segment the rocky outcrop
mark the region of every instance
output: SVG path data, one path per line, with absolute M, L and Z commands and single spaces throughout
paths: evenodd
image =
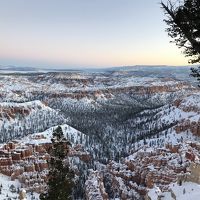
M 91 170 L 87 180 L 85 183 L 86 191 L 86 199 L 89 200 L 108 200 L 108 195 L 105 191 L 103 180 L 103 178 L 101 174 L 96 171 Z
M 88 162 L 92 159 L 90 153 L 84 150 L 82 146 L 80 145 L 76 145 L 75 147 L 71 148 L 68 156 L 71 157 L 77 157 L 84 162 Z
M 195 135 L 200 136 L 200 121 L 195 121 L 185 120 L 187 121 L 183 121 L 180 123 L 175 127 L 176 133 L 180 133 L 182 132 L 189 131 Z
M 95 99 L 103 95 L 104 97 L 109 99 L 109 98 L 113 97 L 113 95 L 123 94 L 136 95 L 153 95 L 159 93 L 170 93 L 178 91 L 181 89 L 189 89 L 196 91 L 196 89 L 195 88 L 191 88 L 191 86 L 186 83 L 182 82 L 174 82 L 174 85 L 168 85 L 166 82 L 166 85 L 163 81 L 163 83 L 156 85 L 151 85 L 151 84 L 143 86 L 142 85 L 121 87 L 120 86 L 116 87 L 111 87 L 103 88 L 95 90 L 83 90 L 81 87 L 81 90 L 77 90 L 73 92 L 65 93 L 60 93 L 48 94 L 49 98 L 70 98 L 79 100 L 83 98 Z
M 200 158 L 200 152 L 199 154 L 200 145 L 197 143 L 185 142 L 177 144 L 168 144 L 163 148 L 152 148 L 143 146 L 124 160 L 119 163 L 112 161 L 109 162 L 103 169 L 99 170 L 97 174 L 101 174 L 103 176 L 104 182 L 109 183 L 108 191 L 112 194 L 113 192 L 120 199 L 124 200 L 131 199 L 138 199 L 135 197 L 148 197 L 148 190 L 157 186 L 163 192 L 168 191 L 168 186 L 172 183 L 179 182 L 180 180 L 185 181 L 190 181 L 197 182 L 200 180 L 199 167 L 198 161 Z
M 49 168 L 48 164 L 52 147 L 52 143 L 50 143 L 48 139 L 41 134 L 37 135 L 30 136 L 31 140 L 26 140 L 26 142 L 13 141 L 3 145 L 0 148 L 0 173 L 11 177 L 11 181 L 12 180 L 18 179 L 19 181 L 26 190 L 26 191 L 30 192 L 32 191 L 40 193 L 46 191 L 46 183 L 48 179 L 48 172 Z M 90 155 L 87 151 L 85 151 L 82 145 L 76 145 L 70 148 L 69 155 L 70 158 L 79 158 L 81 161 L 88 162 L 92 159 Z M 101 192 L 104 197 L 106 196 L 105 192 L 101 187 Z M 68 142 L 66 139 L 66 148 L 68 151 Z M 43 142 L 39 141 L 43 140 Z
M 186 132 L 184 131 L 190 132 L 197 136 L 200 136 L 200 106 L 199 101 L 200 103 L 200 97 L 199 93 L 195 93 L 195 94 L 190 95 L 182 99 L 177 100 L 174 102 L 174 106 L 182 113 L 183 117 L 179 116 L 183 119 L 179 121 L 179 122 L 175 127 L 176 133 Z

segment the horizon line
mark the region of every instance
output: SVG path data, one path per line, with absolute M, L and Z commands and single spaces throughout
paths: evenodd
M 63 67 L 51 66 L 52 67 L 44 66 L 31 66 L 13 65 L 0 65 L 0 70 L 9 70 L 9 68 L 19 68 L 17 69 L 24 68 L 22 69 L 28 68 L 29 70 L 32 69 L 45 70 L 49 69 L 54 70 L 69 70 L 69 69 L 73 70 L 78 69 L 78 70 L 83 69 L 98 69 L 115 68 L 138 67 L 193 67 L 191 66 L 195 67 L 199 66 L 194 64 L 182 65 L 168 65 L 160 64 L 162 65 L 156 64 L 158 65 L 149 64 L 151 65 L 143 64 L 139 64 L 134 65 L 125 65 L 107 66 L 74 66 L 70 66 L 72 67 L 67 66 Z M 1 69 L 2 68 L 4 69 Z

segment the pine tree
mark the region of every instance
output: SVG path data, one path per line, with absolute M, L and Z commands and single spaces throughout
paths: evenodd
M 188 0 L 176 1 L 175 4 L 173 0 L 169 0 L 165 3 L 161 2 L 161 5 L 164 10 L 167 17 L 164 21 L 165 21 L 168 26 L 166 30 L 171 38 L 173 38 L 173 42 L 180 48 L 183 49 L 183 53 L 184 53 L 186 57 L 190 57 L 189 63 L 200 63 L 200 1 L 198 0 Z M 196 78 L 199 83 L 200 81 L 200 67 L 196 68 L 191 68 L 192 72 L 191 75 Z M 200 83 L 199 86 L 200 88 Z
M 188 61 L 191 63 L 199 63 L 200 61 L 200 1 L 198 0 L 185 0 L 174 3 L 173 2 L 172 0 L 168 0 L 166 4 L 162 2 L 161 3 L 162 8 L 164 9 L 165 13 L 168 17 L 168 18 L 164 20 L 167 24 L 168 26 L 167 31 L 169 36 L 173 38 L 173 42 L 180 48 L 184 50 L 183 52 L 186 56 L 192 58 Z
M 66 157 L 68 154 L 69 150 L 69 146 L 70 144 L 64 137 L 62 129 L 59 125 L 53 132 L 52 145 L 52 149 L 50 154 L 51 156 L 49 164 L 49 172 L 48 189 L 47 193 L 43 194 L 40 195 L 40 199 L 43 200 L 68 200 L 72 199 L 72 193 L 74 182 L 73 183 L 74 174 L 72 170 L 70 169 L 69 164 L 66 163 Z

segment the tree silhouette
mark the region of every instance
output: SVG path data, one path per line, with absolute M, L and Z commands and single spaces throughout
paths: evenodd
M 70 144 L 64 137 L 62 129 L 59 125 L 53 132 L 52 145 L 50 162 L 49 163 L 48 189 L 47 193 L 43 194 L 40 195 L 40 199 L 43 200 L 56 200 L 54 199 L 61 200 L 68 200 L 72 199 L 72 194 L 74 182 L 73 183 L 74 173 L 70 168 L 69 165 L 66 161 L 66 158 L 68 154 L 69 150 L 69 146 Z
M 199 63 L 200 61 L 200 1 L 198 0 L 191 0 L 175 1 L 175 3 L 174 3 L 170 0 L 166 3 L 161 2 L 161 5 L 164 10 L 167 17 L 168 18 L 164 20 L 168 26 L 166 30 L 171 38 L 173 38 L 173 41 L 178 47 L 183 49 L 183 53 L 188 57 L 190 57 L 189 63 Z
M 173 41 L 178 47 L 183 49 L 183 53 L 184 53 L 186 57 L 190 57 L 189 61 L 188 62 L 193 64 L 194 63 L 199 63 L 200 61 L 200 1 L 198 0 L 189 0 L 175 1 L 174 3 L 170 0 L 169 0 L 165 3 L 161 2 L 161 5 L 164 10 L 167 17 L 168 18 L 164 20 L 168 26 L 166 30 L 171 38 L 173 38 Z M 196 68 L 191 68 L 192 73 L 190 74 L 194 77 L 200 82 L 200 67 Z

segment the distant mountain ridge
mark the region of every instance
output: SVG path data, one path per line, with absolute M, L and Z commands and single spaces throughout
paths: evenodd
M 86 68 L 79 67 L 75 68 L 71 67 L 65 68 L 55 68 L 57 67 L 52 68 L 32 67 L 10 66 L 6 66 L 0 65 L 0 74 L 13 74 L 17 73 L 22 74 L 34 74 L 53 73 L 66 72 L 73 73 L 90 74 L 90 75 L 94 73 L 99 75 L 103 74 L 107 74 L 118 73 L 117 76 L 124 75 L 121 73 L 127 73 L 131 76 L 144 77 L 165 78 L 165 77 L 179 80 L 188 81 L 196 84 L 197 85 L 196 79 L 190 76 L 192 66 L 176 66 L 156 65 L 146 65 L 124 66 L 109 67 L 101 68 L 94 68 L 96 67 Z
M 151 67 L 152 68 L 156 69 L 161 68 L 161 69 L 166 68 L 174 68 L 179 67 L 179 69 L 182 68 L 190 68 L 193 66 L 179 66 L 161 65 L 142 65 L 124 66 L 105 67 L 81 67 L 83 66 L 77 67 L 33 67 L 23 66 L 7 65 L 9 66 L 0 65 L 0 71 L 28 71 L 26 72 L 34 71 L 38 71 L 40 70 L 48 72 L 56 71 L 54 72 L 61 71 L 91 71 L 95 72 L 102 71 L 129 71 L 143 69 Z

